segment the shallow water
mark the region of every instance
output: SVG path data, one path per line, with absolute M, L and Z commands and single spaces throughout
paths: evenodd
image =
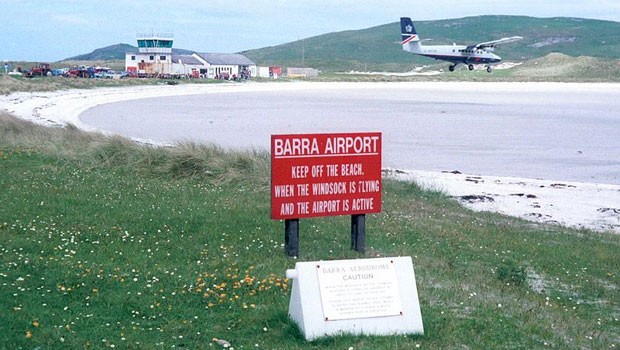
M 596 84 L 440 84 L 384 84 L 303 90 L 211 93 L 199 95 L 146 99 L 100 105 L 82 114 L 81 120 L 91 126 L 130 137 L 165 143 L 187 141 L 210 142 L 234 149 L 269 149 L 270 134 L 334 132 L 379 131 L 383 133 L 383 167 L 436 171 L 460 171 L 464 173 L 603 183 L 620 184 L 620 87 L 616 85 Z

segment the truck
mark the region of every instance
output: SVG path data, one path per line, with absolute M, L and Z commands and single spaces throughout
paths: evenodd
M 40 63 L 35 67 L 34 67 L 30 70 L 24 73 L 25 77 L 30 78 L 38 76 L 48 76 L 52 75 L 52 74 L 49 63 Z

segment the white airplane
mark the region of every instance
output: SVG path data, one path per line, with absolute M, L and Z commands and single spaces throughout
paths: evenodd
M 487 64 L 487 72 L 491 73 L 492 69 L 491 64 L 497 63 L 501 61 L 501 57 L 492 53 L 497 45 L 514 42 L 523 39 L 521 36 L 514 36 L 467 46 L 463 45 L 431 45 L 423 46 L 412 22 L 410 18 L 404 17 L 400 19 L 401 29 L 401 43 L 403 50 L 415 54 L 440 60 L 448 61 L 454 63 L 448 68 L 452 73 L 458 64 L 463 64 L 467 65 L 469 70 L 474 70 L 474 64 Z

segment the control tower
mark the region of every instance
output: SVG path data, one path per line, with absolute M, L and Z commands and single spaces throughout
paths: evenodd
M 137 38 L 138 48 L 140 53 L 166 53 L 171 54 L 173 45 L 173 33 L 152 33 L 138 33 Z
M 173 37 L 173 33 L 157 33 L 152 32 L 148 33 L 137 33 L 138 52 L 126 53 L 126 62 L 125 66 L 127 71 L 133 72 L 140 76 L 152 77 L 157 76 L 164 76 L 172 73 L 172 57 Z

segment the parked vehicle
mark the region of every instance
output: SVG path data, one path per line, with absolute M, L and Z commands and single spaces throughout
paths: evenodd
M 61 76 L 67 71 L 64 69 L 52 69 L 51 71 L 51 75 L 54 76 Z
M 94 73 L 94 78 L 111 78 L 114 72 L 112 71 L 101 71 Z
M 39 63 L 39 65 L 24 73 L 25 77 L 30 78 L 37 76 L 45 76 L 52 75 L 49 63 Z
M 64 77 L 68 77 L 77 78 L 77 77 L 84 78 L 90 78 L 94 76 L 94 72 L 91 70 L 85 67 L 74 67 L 63 74 Z

